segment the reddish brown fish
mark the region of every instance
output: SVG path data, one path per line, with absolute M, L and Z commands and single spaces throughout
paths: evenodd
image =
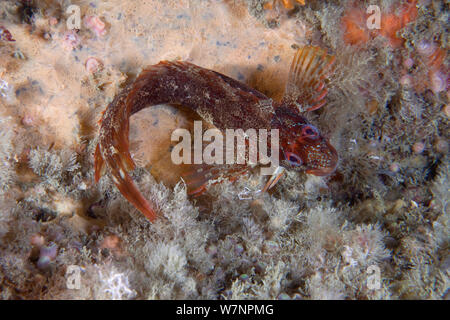
M 217 72 L 203 68 L 187 62 L 173 62 L 163 61 L 144 70 L 134 82 L 127 87 L 109 104 L 102 117 L 98 143 L 95 154 L 95 180 L 98 181 L 107 167 L 113 181 L 124 197 L 140 210 L 151 222 L 157 217 L 153 207 L 142 195 L 128 173 L 135 168 L 129 149 L 129 119 L 131 115 L 147 107 L 165 103 L 183 105 L 197 112 L 205 121 L 212 122 L 219 130 L 232 129 L 279 129 L 281 166 L 267 184 L 263 191 L 272 187 L 282 175 L 283 169 L 302 170 L 315 175 L 328 175 L 335 171 L 338 161 L 338 156 L 336 151 L 314 126 L 308 123 L 301 113 L 318 109 L 325 104 L 326 90 L 324 80 L 331 69 L 334 59 L 323 50 L 315 47 L 305 47 L 298 50 L 293 60 L 283 100 L 278 103 L 244 84 Z M 201 191 L 211 177 L 219 175 L 221 171 L 215 168 L 206 173 L 190 175 L 194 185 L 192 193 Z M 238 168 L 235 172 L 243 171 Z

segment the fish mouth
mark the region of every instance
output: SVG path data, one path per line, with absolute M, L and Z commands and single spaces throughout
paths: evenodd
M 337 164 L 336 166 L 327 168 L 312 169 L 306 170 L 307 175 L 308 174 L 311 174 L 317 176 L 326 176 L 330 175 L 335 172 Z
M 336 150 L 335 149 L 332 145 L 327 142 L 326 143 L 326 144 L 328 151 L 330 161 L 328 162 L 332 165 L 330 165 L 326 167 L 313 167 L 306 170 L 306 173 L 318 176 L 326 176 L 330 175 L 334 173 L 337 167 L 339 161 L 339 157 Z

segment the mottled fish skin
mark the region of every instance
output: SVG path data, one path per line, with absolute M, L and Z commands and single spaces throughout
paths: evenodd
M 134 83 L 133 88 L 127 100 L 128 108 L 133 114 L 150 105 L 165 103 L 179 104 L 190 108 L 195 111 L 206 121 L 213 124 L 220 130 L 240 128 L 246 130 L 250 128 L 259 129 L 270 129 L 271 123 L 274 113 L 274 108 L 272 99 L 240 82 L 217 72 L 203 68 L 187 62 L 173 62 L 163 61 L 144 70 Z
M 128 173 L 135 168 L 129 149 L 129 122 L 130 116 L 149 106 L 166 103 L 183 105 L 195 111 L 206 121 L 216 126 L 219 130 L 232 129 L 280 129 L 280 154 L 286 167 L 292 169 L 301 169 L 316 175 L 327 175 L 334 171 L 338 158 L 335 149 L 316 131 L 311 134 L 312 128 L 301 115 L 297 107 L 302 95 L 306 97 L 302 90 L 294 91 L 290 83 L 288 87 L 288 98 L 284 98 L 282 102 L 275 102 L 263 94 L 238 81 L 217 72 L 203 68 L 187 62 L 173 62 L 163 61 L 158 64 L 145 69 L 134 82 L 121 91 L 110 104 L 102 116 L 98 144 L 95 154 L 95 178 L 97 182 L 107 167 L 113 181 L 125 198 L 129 201 L 151 221 L 157 217 L 153 207 L 142 195 Z M 314 86 L 323 89 L 321 65 L 326 65 L 324 51 L 311 47 L 298 53 L 291 68 L 295 67 L 293 79 L 298 82 L 303 72 Z M 192 174 L 196 179 L 197 190 L 204 190 L 200 175 Z M 308 66 L 302 69 L 296 64 L 308 61 Z M 294 164 L 291 160 L 295 156 L 300 159 L 300 165 Z M 322 101 L 325 94 L 321 93 L 315 101 Z M 314 98 L 308 90 L 308 99 Z M 321 78 L 314 78 L 314 74 Z

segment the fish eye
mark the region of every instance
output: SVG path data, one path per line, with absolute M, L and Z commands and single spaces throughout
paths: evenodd
M 303 162 L 300 157 L 295 154 L 290 152 L 286 152 L 285 157 L 288 163 L 293 166 L 298 166 L 302 165 Z
M 316 139 L 319 135 L 318 129 L 311 125 L 305 125 L 302 127 L 302 131 L 301 133 L 303 138 L 308 137 L 306 138 Z

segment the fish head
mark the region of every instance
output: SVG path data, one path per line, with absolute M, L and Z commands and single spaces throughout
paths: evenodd
M 331 175 L 336 169 L 338 162 L 338 155 L 335 149 L 319 132 L 313 125 L 308 124 L 300 125 L 300 130 L 295 136 L 294 140 L 288 141 L 283 148 L 282 155 L 284 159 L 281 163 L 289 169 L 299 171 L 306 171 L 306 173 L 321 176 Z
M 291 170 L 300 171 L 306 171 L 306 173 L 321 176 L 331 175 L 335 170 L 337 166 L 339 157 L 336 150 L 329 142 L 319 131 L 316 127 L 308 123 L 305 118 L 297 114 L 289 112 L 280 112 L 278 115 L 280 134 L 280 152 L 281 166 Z

